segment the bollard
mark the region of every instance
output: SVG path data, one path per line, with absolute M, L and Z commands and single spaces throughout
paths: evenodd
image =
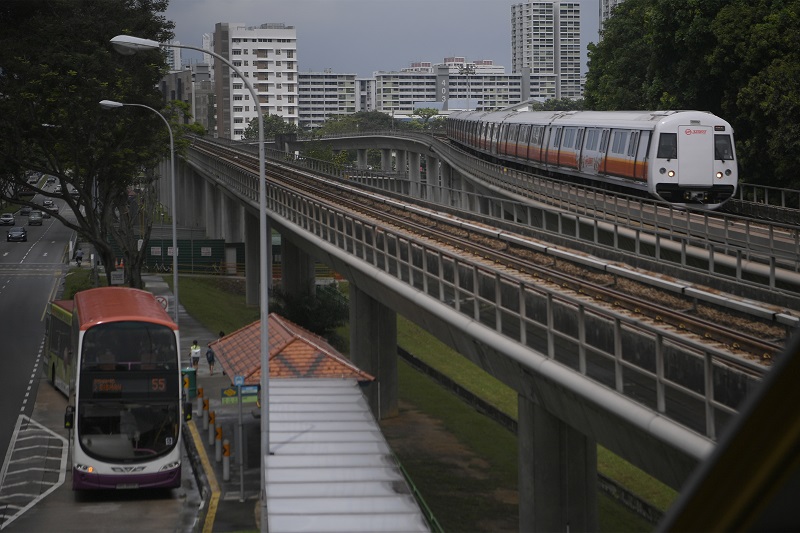
M 217 463 L 221 462 L 222 458 L 222 428 L 220 424 L 216 424 L 215 441 L 215 459 Z
M 210 446 L 214 445 L 215 433 L 215 411 L 209 411 L 209 415 L 208 438 L 208 445 Z
M 199 417 L 202 413 L 203 407 L 205 403 L 204 400 L 203 395 L 204 395 L 202 387 L 198 387 L 197 390 L 197 413 Z
M 230 481 L 230 443 L 228 439 L 223 440 L 222 451 L 223 475 L 223 481 Z
M 204 412 L 202 417 L 203 421 L 203 430 L 207 430 L 208 429 L 209 421 L 208 410 L 209 412 L 209 400 L 204 398 L 203 403 L 203 410 Z

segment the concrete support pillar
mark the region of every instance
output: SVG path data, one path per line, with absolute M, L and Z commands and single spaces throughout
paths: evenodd
M 416 152 L 409 153 L 408 164 L 410 187 L 409 195 L 416 198 L 421 198 L 421 183 L 420 160 L 420 154 Z
M 425 192 L 422 198 L 436 202 L 440 200 L 440 186 L 441 184 L 439 174 L 439 159 L 429 154 L 426 154 L 426 183 Z
M 462 180 L 463 185 L 462 190 L 462 208 L 469 211 L 470 210 L 475 209 L 475 192 L 474 185 L 467 179 Z
M 281 246 L 282 279 L 281 284 L 285 293 L 294 297 L 311 296 L 315 295 L 315 262 L 311 256 L 287 239 L 282 239 Z
M 227 242 L 244 242 L 244 222 L 245 210 L 243 204 L 225 195 L 222 195 L 221 209 L 222 209 L 221 217 L 224 230 L 223 236 Z
M 366 149 L 357 149 L 357 168 L 363 169 L 367 168 L 368 164 L 367 151 Z
M 386 171 L 384 172 L 389 172 L 393 170 L 392 151 L 391 149 L 381 149 L 381 170 Z
M 392 310 L 367 294 L 351 283 L 349 288 L 350 300 L 350 350 L 352 362 L 361 369 L 375 377 L 376 381 L 369 385 L 365 390 L 365 395 L 376 420 L 398 415 L 397 325 L 396 313 Z
M 245 217 L 245 277 L 246 305 L 251 306 L 260 306 L 260 300 L 259 295 L 260 273 L 259 267 L 260 261 L 260 247 L 259 218 L 257 213 L 246 212 Z
M 452 175 L 455 172 L 452 167 L 442 160 L 440 166 L 441 179 L 440 202 L 447 207 L 451 205 Z
M 407 158 L 408 152 L 405 150 L 395 150 L 396 166 L 396 171 L 400 177 L 407 175 Z
M 210 238 L 219 238 L 223 235 L 220 204 L 223 194 L 209 181 L 204 181 L 204 187 L 205 191 L 204 196 L 204 216 L 206 231 L 206 235 Z
M 597 506 L 597 445 L 595 441 L 572 428 L 533 401 L 520 395 L 518 399 L 518 448 L 519 530 L 535 532 L 565 531 L 578 532 L 598 530 Z

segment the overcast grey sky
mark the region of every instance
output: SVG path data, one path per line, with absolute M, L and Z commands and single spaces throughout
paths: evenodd
M 298 70 L 304 72 L 330 69 L 335 72 L 370 76 L 376 70 L 395 71 L 407 67 L 414 61 L 441 62 L 445 56 L 462 56 L 469 60 L 491 59 L 511 73 L 511 6 L 522 2 L 518 0 L 171 0 L 165 16 L 175 23 L 176 38 L 183 44 L 202 47 L 202 33 L 212 33 L 216 22 L 243 23 L 251 27 L 268 22 L 294 26 L 297 32 Z M 581 0 L 583 68 L 585 72 L 585 50 L 588 42 L 597 42 L 599 0 Z M 184 58 L 198 59 L 200 55 L 183 49 Z

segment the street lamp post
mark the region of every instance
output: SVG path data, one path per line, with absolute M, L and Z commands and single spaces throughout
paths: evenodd
M 179 322 L 179 317 L 178 260 L 177 234 L 176 217 L 176 195 L 175 191 L 176 183 L 174 156 L 174 142 L 172 129 L 167 119 L 159 112 L 153 108 L 142 104 L 124 103 L 108 100 L 103 100 L 98 103 L 105 109 L 113 109 L 125 106 L 140 107 L 147 109 L 155 113 L 163 120 L 167 127 L 170 139 L 171 188 L 172 241 L 173 254 L 172 260 L 174 303 L 173 308 L 174 321 L 177 326 Z
M 470 107 L 469 103 L 470 97 L 470 76 L 476 73 L 474 65 L 465 65 L 459 68 L 459 74 L 466 76 L 467 85 L 467 89 L 466 110 L 468 111 Z
M 269 428 L 269 361 L 268 338 L 268 281 L 266 215 L 265 180 L 265 159 L 263 114 L 257 94 L 249 80 L 229 61 L 215 52 L 196 47 L 181 44 L 161 43 L 147 39 L 124 35 L 119 35 L 111 39 L 111 43 L 118 52 L 129 56 L 139 51 L 154 50 L 163 47 L 190 49 L 211 55 L 223 62 L 237 74 L 244 82 L 255 102 L 258 119 L 259 133 L 259 218 L 260 266 L 260 329 L 261 387 L 262 391 L 261 414 L 261 531 L 268 531 L 268 523 L 265 476 L 266 472 L 266 456 L 270 453 Z

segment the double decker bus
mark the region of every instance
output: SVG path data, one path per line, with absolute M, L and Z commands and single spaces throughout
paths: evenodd
M 48 375 L 52 384 L 70 398 L 64 425 L 72 430 L 72 469 L 74 490 L 148 488 L 158 487 L 173 488 L 181 485 L 182 382 L 179 363 L 179 329 L 150 292 L 122 287 L 105 287 L 78 292 L 72 301 L 59 300 L 51 302 L 47 318 Z

